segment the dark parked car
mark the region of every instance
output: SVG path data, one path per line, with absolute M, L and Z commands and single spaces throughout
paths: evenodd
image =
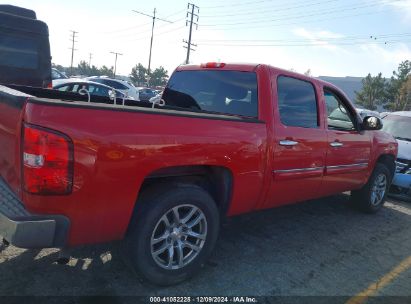
M 90 81 L 97 82 L 111 87 L 126 94 L 128 96 L 133 98 L 130 99 L 138 100 L 138 92 L 137 90 L 131 82 L 120 80 L 118 79 L 114 79 L 102 76 L 98 77 L 87 77 L 86 79 Z
M 92 95 L 100 96 L 105 97 L 110 97 L 113 91 L 115 92 L 117 98 L 121 99 L 125 97 L 123 93 L 109 86 L 91 81 L 74 79 L 68 79 L 66 80 L 62 80 L 52 88 L 61 91 L 79 93 L 83 93 L 79 90 L 85 89 Z M 132 99 L 130 96 L 126 99 Z
M 149 88 L 143 88 L 139 87 L 137 89 L 139 93 L 139 97 L 140 101 L 146 101 L 148 102 L 151 98 L 156 96 L 158 95 L 157 91 Z
M 65 74 L 54 68 L 52 68 L 52 80 L 63 79 L 68 79 L 68 78 Z

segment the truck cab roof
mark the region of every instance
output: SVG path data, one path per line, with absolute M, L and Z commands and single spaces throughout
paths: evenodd
M 181 65 L 176 68 L 176 71 L 184 71 L 207 70 L 217 70 L 236 71 L 251 72 L 256 71 L 256 69 L 260 67 L 274 70 L 282 74 L 293 77 L 294 76 L 298 78 L 303 78 L 310 82 L 319 84 L 323 86 L 334 90 L 338 92 L 342 95 L 347 99 L 350 100 L 347 95 L 339 88 L 333 84 L 315 77 L 309 76 L 303 74 L 288 70 L 275 67 L 271 65 L 254 63 L 231 63 L 211 62 L 206 63 L 198 64 Z

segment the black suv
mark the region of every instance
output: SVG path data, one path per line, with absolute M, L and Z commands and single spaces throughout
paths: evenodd
M 44 22 L 37 20 L 35 12 L 31 10 L 10 5 L 0 5 L 0 84 L 13 84 L 37 87 L 51 87 L 51 60 L 49 38 L 48 27 Z

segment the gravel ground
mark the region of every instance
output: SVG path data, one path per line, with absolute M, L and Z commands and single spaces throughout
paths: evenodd
M 411 204 L 389 200 L 385 208 L 376 215 L 363 214 L 350 207 L 346 194 L 327 198 L 231 218 L 223 225 L 221 235 L 212 257 L 201 273 L 189 281 L 173 287 L 162 288 L 142 283 L 129 267 L 122 262 L 119 243 L 113 243 L 72 249 L 70 262 L 66 265 L 57 265 L 58 249 L 24 250 L 11 246 L 0 248 L 0 295 L 81 296 L 109 295 L 114 296 L 140 295 L 147 296 L 163 295 L 168 296 L 198 295 L 261 296 L 353 296 L 378 280 L 411 255 Z M 405 269 L 400 275 L 379 291 L 377 295 L 411 296 L 411 269 Z

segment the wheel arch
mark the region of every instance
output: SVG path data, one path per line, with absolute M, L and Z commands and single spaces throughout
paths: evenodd
M 391 174 L 391 181 L 394 176 L 396 168 L 395 160 L 395 156 L 391 154 L 383 154 L 379 156 L 376 162 L 376 164 L 379 163 L 384 164 L 389 170 Z
M 172 184 L 181 184 L 194 185 L 200 187 L 209 193 L 215 202 L 220 213 L 220 218 L 222 219 L 227 215 L 231 202 L 233 187 L 233 175 L 230 169 L 222 166 L 204 165 L 188 165 L 186 166 L 174 166 L 157 169 L 146 176 L 140 188 L 133 208 L 133 212 L 128 225 L 129 228 L 131 223 L 138 215 L 140 206 L 139 202 L 143 196 L 158 193 L 158 188 L 164 186 Z

